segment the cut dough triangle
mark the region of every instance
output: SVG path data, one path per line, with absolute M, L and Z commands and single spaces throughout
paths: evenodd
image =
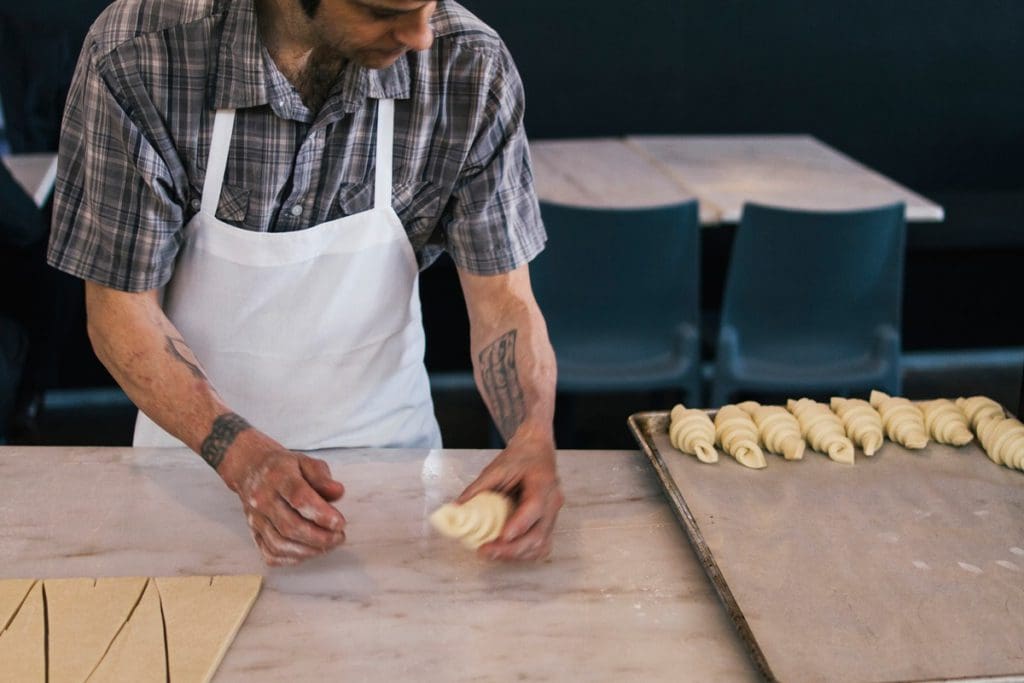
M 262 577 L 257 575 L 197 577 L 172 577 L 155 579 L 160 596 L 166 628 L 168 666 L 171 680 L 175 683 L 206 683 L 213 675 L 247 615 L 260 590 Z
M 46 624 L 44 603 L 41 583 L 29 581 L 32 588 L 20 605 L 7 628 L 0 633 L 0 676 L 3 680 L 17 681 L 21 683 L 46 683 Z
M 142 577 L 91 579 L 49 579 L 44 581 L 47 602 L 48 628 L 49 683 L 81 683 L 87 679 L 100 662 L 138 602 L 147 581 Z
M 167 683 L 167 666 L 163 620 L 157 588 L 153 581 L 149 581 L 136 608 L 111 645 L 108 651 L 89 679 L 87 683 Z
M 30 579 L 9 579 L 0 581 L 0 633 L 8 626 L 36 581 Z

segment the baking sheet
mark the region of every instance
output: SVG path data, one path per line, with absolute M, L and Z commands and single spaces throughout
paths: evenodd
M 628 424 L 655 469 L 679 519 L 759 670 L 769 681 L 821 681 L 1024 680 L 1024 474 L 993 464 L 974 443 L 959 449 L 933 444 L 923 451 L 911 452 L 889 442 L 870 459 L 858 451 L 855 466 L 843 466 L 808 448 L 801 462 L 766 453 L 768 469 L 751 471 L 720 451 L 719 463 L 710 466 L 674 449 L 667 440 L 668 412 L 631 415 Z

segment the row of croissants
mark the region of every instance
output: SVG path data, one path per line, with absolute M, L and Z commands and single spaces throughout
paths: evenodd
M 869 457 L 878 451 L 886 439 L 910 450 L 925 449 L 932 440 L 945 445 L 964 446 L 976 437 L 989 458 L 995 463 L 1024 471 L 1024 423 L 1008 416 L 1000 404 L 985 396 L 915 402 L 903 397 L 893 397 L 879 391 L 872 391 L 868 400 L 835 397 L 827 404 L 805 398 L 788 400 L 786 406 L 764 405 L 751 401 L 722 406 L 712 420 L 707 411 L 676 405 L 670 413 L 669 437 L 673 446 L 705 463 L 717 463 L 719 447 L 746 467 L 757 469 L 766 467 L 765 450 L 791 460 L 801 459 L 807 446 L 840 463 L 853 464 L 856 447 Z

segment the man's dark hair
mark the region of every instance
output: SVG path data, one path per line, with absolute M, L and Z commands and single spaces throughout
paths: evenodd
M 299 0 L 299 2 L 308 17 L 313 18 L 315 15 L 320 3 L 320 0 Z

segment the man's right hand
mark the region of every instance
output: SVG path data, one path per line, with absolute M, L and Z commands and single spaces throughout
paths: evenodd
M 343 485 L 332 478 L 327 462 L 286 449 L 253 428 L 240 433 L 216 469 L 225 482 L 240 497 L 255 541 L 268 565 L 292 565 L 327 552 L 344 542 L 346 521 L 340 512 L 328 503 L 340 499 L 345 491 Z

